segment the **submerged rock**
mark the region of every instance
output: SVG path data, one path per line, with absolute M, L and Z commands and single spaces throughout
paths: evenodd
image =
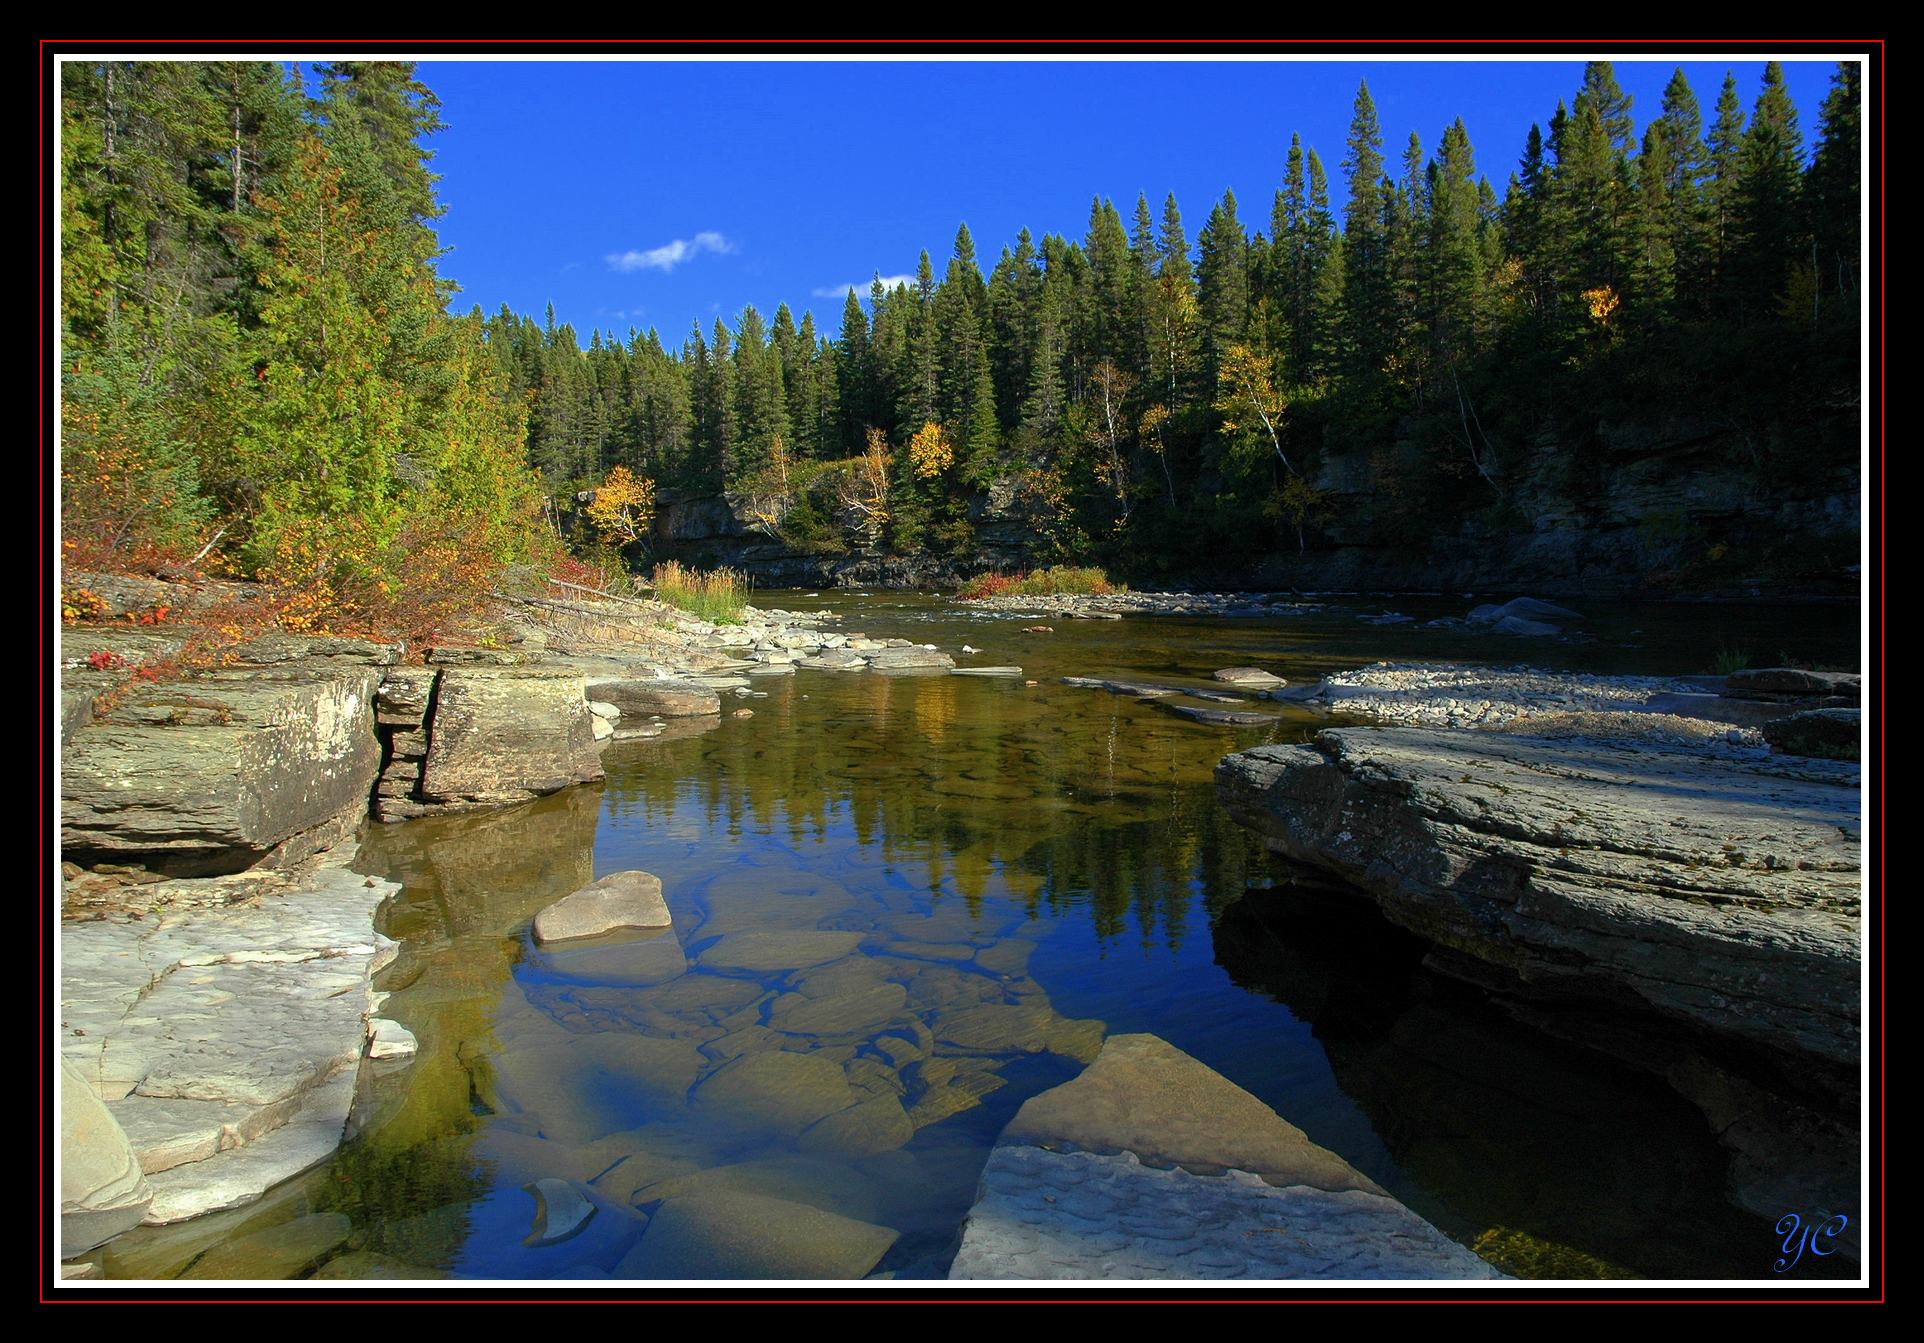
M 1258 726 L 1278 722 L 1277 715 L 1248 711 L 1225 710 L 1164 702 L 1161 707 L 1173 714 L 1199 722 L 1216 726 Z
M 898 1238 L 894 1230 L 806 1205 L 742 1191 L 713 1189 L 687 1193 L 661 1203 L 640 1243 L 618 1264 L 613 1276 L 625 1280 L 752 1279 L 793 1280 L 855 1280 L 869 1273 Z
M 536 1205 L 532 1226 L 522 1243 L 531 1249 L 560 1243 L 580 1233 L 596 1213 L 596 1209 L 570 1181 L 544 1177 L 524 1187 L 533 1197 Z

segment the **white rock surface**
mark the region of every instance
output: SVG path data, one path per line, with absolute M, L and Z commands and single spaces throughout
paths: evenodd
M 340 1144 L 374 1003 L 369 978 L 394 955 L 394 943 L 372 930 L 373 912 L 399 886 L 348 871 L 337 858 L 288 891 L 262 893 L 235 904 L 190 908 L 148 919 L 69 922 L 62 928 L 60 1045 L 63 1058 L 111 1106 L 155 1192 L 145 1221 L 161 1224 L 250 1202 L 272 1185 L 324 1159 Z

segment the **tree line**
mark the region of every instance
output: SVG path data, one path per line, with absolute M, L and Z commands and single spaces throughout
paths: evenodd
M 657 331 L 592 332 L 503 310 L 446 316 L 452 288 L 436 274 L 430 136 L 439 126 L 436 102 L 405 62 L 321 65 L 312 90 L 276 65 L 137 64 L 66 67 L 64 112 L 67 459 L 137 457 L 123 513 L 163 507 L 181 538 L 228 526 L 222 549 L 255 566 L 331 560 L 344 527 L 377 552 L 436 518 L 459 518 L 500 555 L 521 546 L 543 498 L 562 508 L 615 477 L 622 499 L 728 493 L 755 525 L 801 549 L 969 552 L 986 509 L 1020 520 L 1039 559 L 1098 559 L 1132 568 L 1180 568 L 1304 547 L 1345 524 L 1330 478 L 1360 479 L 1380 504 L 1370 524 L 1406 542 L 1515 505 L 1516 481 L 1548 452 L 1574 498 L 1600 464 L 1596 426 L 1623 409 L 1688 413 L 1744 442 L 1760 483 L 1816 473 L 1856 451 L 1860 69 L 1839 64 L 1808 148 L 1779 66 L 1768 63 L 1750 100 L 1727 74 L 1708 119 L 1680 69 L 1641 131 L 1609 62 L 1591 62 L 1575 95 L 1529 132 L 1501 187 L 1481 170 L 1460 118 L 1427 145 L 1414 132 L 1392 162 L 1368 86 L 1359 87 L 1336 182 L 1318 151 L 1292 136 L 1264 228 L 1226 191 L 1191 238 L 1177 200 L 1094 201 L 1081 239 L 1022 231 L 986 268 L 963 224 L 940 273 L 925 250 L 913 282 L 847 294 L 834 331 L 784 305 L 693 328 L 671 347 Z

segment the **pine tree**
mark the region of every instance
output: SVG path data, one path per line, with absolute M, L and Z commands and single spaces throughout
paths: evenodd
M 1365 82 L 1359 86 L 1343 164 L 1350 191 L 1344 221 L 1344 307 L 1346 315 L 1346 368 L 1354 384 L 1367 395 L 1383 371 L 1390 352 L 1394 318 L 1389 287 L 1389 260 L 1385 228 L 1384 163 L 1381 134 L 1374 105 Z
M 1243 339 L 1249 312 L 1248 241 L 1238 216 L 1234 191 L 1228 191 L 1214 208 L 1198 238 L 1198 294 L 1205 378 L 1212 379 L 1231 345 Z
M 1676 293 L 1687 310 L 1700 313 L 1714 280 L 1714 244 L 1707 224 L 1703 182 L 1706 155 L 1700 108 L 1681 66 L 1675 70 L 1664 92 L 1661 113 L 1650 129 L 1661 149 L 1667 171 L 1664 186 L 1668 213 L 1667 232 L 1674 259 Z M 1651 188 L 1640 172 L 1640 193 L 1647 203 Z
M 1861 68 L 1857 62 L 1840 62 L 1820 112 L 1820 141 L 1805 183 L 1805 194 L 1819 266 L 1818 280 L 1825 292 L 1848 296 L 1857 294 L 1860 250 L 1860 136 Z
M 1704 195 L 1705 227 L 1709 251 L 1713 286 L 1720 292 L 1727 286 L 1741 184 L 1741 148 L 1744 137 L 1744 122 L 1734 74 L 1727 71 L 1716 106 L 1716 115 L 1706 141 L 1707 172 Z
M 1753 312 L 1777 311 L 1794 268 L 1810 269 L 1808 231 L 1802 215 L 1803 146 L 1795 107 L 1788 96 L 1781 65 L 1773 60 L 1766 65 L 1762 87 L 1739 151 L 1740 171 L 1734 226 L 1736 246 L 1732 272 L 1740 305 Z

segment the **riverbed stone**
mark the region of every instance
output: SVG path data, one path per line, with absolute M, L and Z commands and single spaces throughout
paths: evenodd
M 534 918 L 533 931 L 537 942 L 548 943 L 599 936 L 623 928 L 665 928 L 673 923 L 658 878 L 647 872 L 630 870 L 612 873 L 546 907 Z
M 1093 1064 L 1076 1079 L 1027 1100 L 992 1149 L 949 1276 L 954 1279 L 1495 1278 L 1502 1275 L 1408 1210 L 1337 1155 L 1318 1146 L 1253 1096 L 1156 1036 L 1129 1034 L 1110 1037 Z
M 306 1267 L 346 1242 L 353 1229 L 349 1217 L 339 1213 L 312 1213 L 216 1244 L 179 1276 L 183 1279 L 279 1280 L 299 1276 Z
M 1302 1186 L 1280 1189 L 1238 1170 L 1211 1177 L 1146 1166 L 1131 1153 L 1105 1154 L 1014 1144 L 995 1148 L 982 1174 L 979 1193 L 948 1275 L 952 1280 L 1494 1280 L 1504 1275 L 1391 1198 L 1360 1192 L 1331 1193 Z
M 689 964 L 682 946 L 672 929 L 653 930 L 620 930 L 601 936 L 542 945 L 536 953 L 539 964 L 551 975 L 584 984 L 645 988 L 669 983 L 686 973 Z
M 551 1177 L 537 1180 L 523 1187 L 534 1198 L 536 1206 L 530 1230 L 522 1243 L 532 1249 L 560 1243 L 581 1232 L 595 1215 L 596 1209 L 572 1182 Z
M 728 934 L 699 954 L 705 968 L 756 974 L 771 974 L 795 967 L 819 965 L 848 956 L 863 941 L 860 933 L 810 930 L 768 931 L 752 929 Z
M 111 1112 L 77 1071 L 63 1059 L 60 1067 L 61 1131 L 61 1257 L 71 1258 L 92 1249 L 142 1222 L 154 1196 L 132 1145 Z
M 886 648 L 869 655 L 868 662 L 871 669 L 881 671 L 933 668 L 953 670 L 954 662 L 951 656 L 938 650 L 915 647 L 899 648 Z
M 418 1280 L 443 1280 L 448 1276 L 444 1271 L 406 1262 L 392 1256 L 372 1251 L 356 1250 L 333 1257 L 310 1275 L 315 1280 L 405 1281 Z
M 1164 701 L 1161 706 L 1165 710 L 1183 718 L 1213 726 L 1230 726 L 1239 727 L 1269 725 L 1280 721 L 1276 715 L 1249 711 L 1224 710 L 1202 706 L 1184 705 Z
M 1053 1009 L 1042 1003 L 991 1003 L 963 1009 L 940 1019 L 933 1026 L 938 1044 L 971 1053 L 994 1054 L 1050 1052 L 1081 1059 L 1093 1057 L 1100 1043 L 1103 1025 L 1095 1021 L 1074 1021 L 1060 1017 Z
M 915 1128 L 899 1100 L 893 1096 L 874 1096 L 846 1109 L 825 1117 L 804 1131 L 797 1141 L 802 1151 L 868 1154 L 894 1150 L 903 1146 L 914 1136 Z
M 711 1190 L 688 1193 L 661 1203 L 640 1243 L 617 1266 L 614 1276 L 626 1280 L 681 1280 L 716 1278 L 790 1280 L 843 1280 L 860 1278 L 871 1271 L 897 1239 L 896 1231 L 803 1204 L 743 1191 Z
M 1216 681 L 1252 688 L 1266 688 L 1279 687 L 1287 684 L 1286 679 L 1263 669 L 1251 666 L 1240 666 L 1216 670 L 1212 675 Z
M 585 1035 L 535 1036 L 491 1059 L 490 1080 L 496 1110 L 507 1109 L 535 1120 L 542 1136 L 567 1144 L 582 1144 L 628 1129 L 661 1112 L 679 1108 L 694 1080 L 708 1064 L 693 1042 L 607 1030 Z
M 859 1032 L 867 1032 L 892 1021 L 904 1010 L 908 995 L 904 985 L 884 982 L 857 992 L 843 995 L 810 997 L 800 993 L 784 994 L 776 998 L 770 1008 L 768 1022 L 772 1029 L 786 1034 L 839 1036 Z
M 855 1105 L 860 1098 L 849 1086 L 841 1066 L 819 1052 L 806 1054 L 779 1050 L 747 1054 L 713 1072 L 695 1091 L 691 1101 L 698 1112 L 731 1125 L 798 1134 L 817 1121 Z

